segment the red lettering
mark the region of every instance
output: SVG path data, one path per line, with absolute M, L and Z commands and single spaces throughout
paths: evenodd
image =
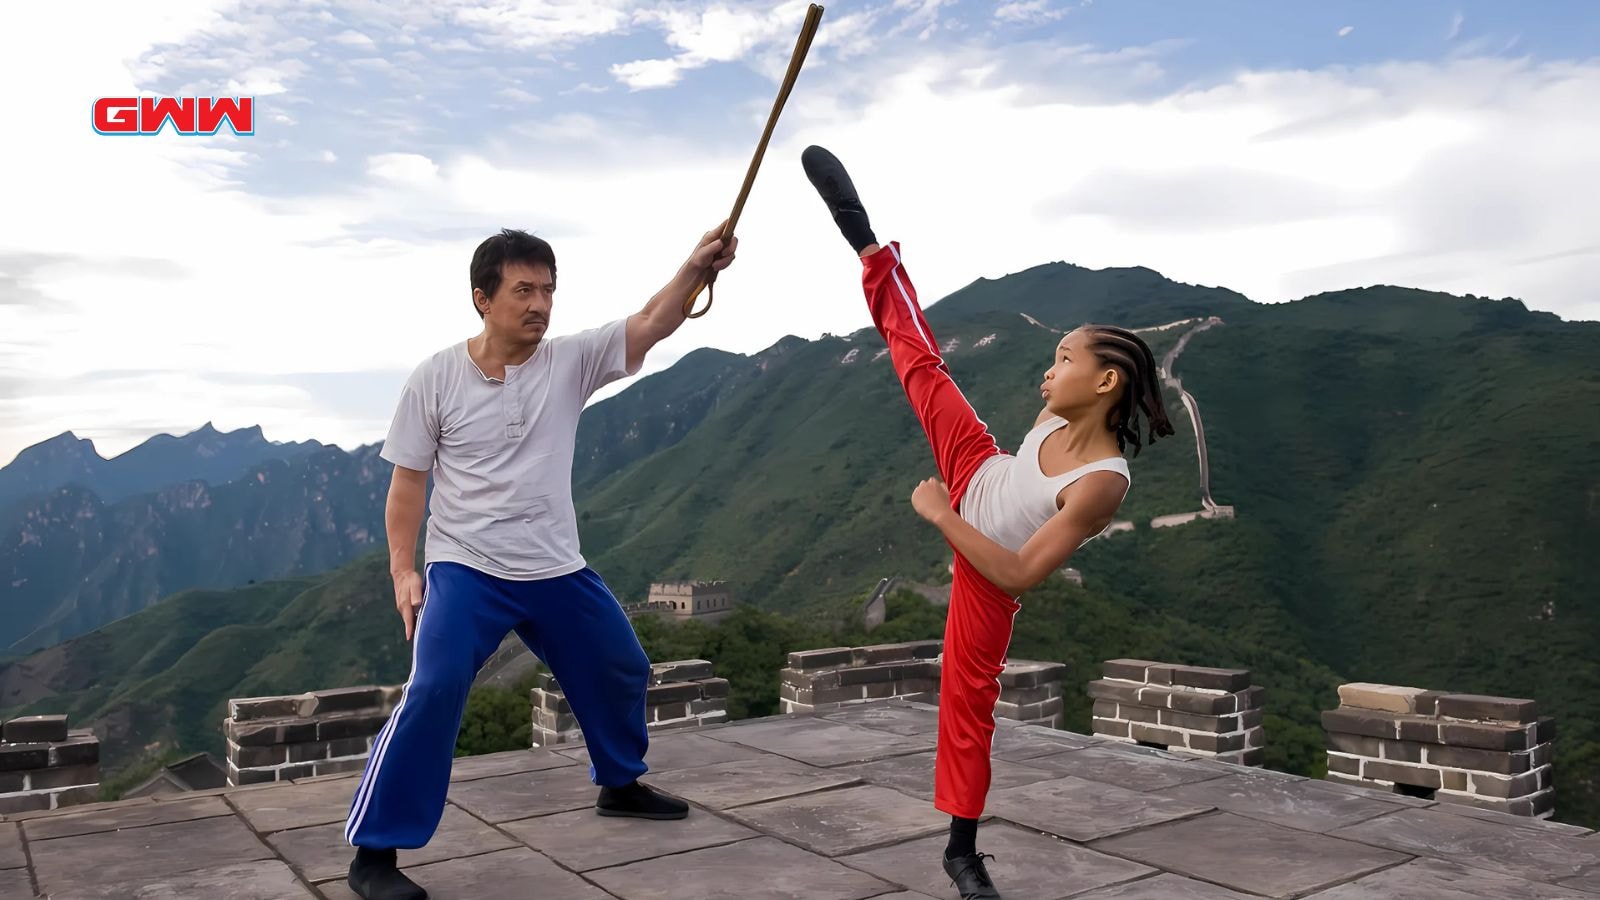
M 136 133 L 138 126 L 138 98 L 126 97 L 119 98 L 100 98 L 95 101 L 93 108 L 93 123 L 96 131 L 103 133 L 117 134 Z
M 199 133 L 214 134 L 220 127 L 222 120 L 226 119 L 234 132 L 241 135 L 253 133 L 253 97 L 233 98 L 201 98 L 198 125 Z
M 158 134 L 164 126 L 167 118 L 171 118 L 176 131 L 181 134 L 194 134 L 196 125 L 196 98 L 160 98 L 142 97 L 140 103 L 140 134 Z
M 108 97 L 95 99 L 91 120 L 98 133 L 154 135 L 162 131 L 169 120 L 177 133 L 182 135 L 215 134 L 225 121 L 237 135 L 253 135 L 253 97 L 207 97 Z

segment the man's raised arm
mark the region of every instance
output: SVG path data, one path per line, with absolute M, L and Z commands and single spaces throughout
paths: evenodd
M 641 311 L 628 318 L 626 328 L 627 362 L 630 371 L 637 370 L 642 364 L 647 353 L 659 342 L 674 333 L 685 320 L 684 307 L 695 287 L 732 263 L 738 242 L 734 236 L 725 248 L 720 237 L 723 225 L 719 225 L 703 235 L 698 245 L 669 283 L 656 293 Z

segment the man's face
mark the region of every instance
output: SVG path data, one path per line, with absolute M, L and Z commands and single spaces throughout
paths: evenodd
M 485 309 L 485 323 L 492 331 L 532 343 L 539 341 L 547 329 L 556 285 L 548 267 L 542 264 L 535 265 L 519 262 L 510 262 L 503 265 L 501 282 L 493 296 L 487 299 L 486 310 L 483 298 L 479 298 L 480 309 Z

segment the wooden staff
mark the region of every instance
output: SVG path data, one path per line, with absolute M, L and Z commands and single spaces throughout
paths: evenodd
M 823 7 L 814 3 L 809 8 L 786 73 L 731 213 L 720 237 L 726 243 L 732 236 L 782 109 L 794 85 L 821 20 Z M 715 280 L 716 272 L 712 271 L 707 279 L 703 279 L 691 292 L 684 302 L 683 311 L 686 318 L 698 318 L 708 312 L 714 299 L 714 290 L 709 297 L 706 306 L 698 312 L 692 311 L 699 294 Z

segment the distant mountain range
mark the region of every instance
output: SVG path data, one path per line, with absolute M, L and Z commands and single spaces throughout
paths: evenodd
M 0 508 L 25 496 L 45 494 L 70 484 L 86 489 L 108 504 L 136 495 L 155 492 L 179 482 L 200 481 L 217 484 L 238 479 L 258 465 L 273 460 L 289 461 L 325 446 L 316 441 L 283 443 L 266 440 L 259 426 L 221 433 L 209 422 L 197 430 L 181 436 L 160 434 L 109 460 L 100 455 L 91 441 L 67 432 L 27 448 L 0 471 Z
M 0 509 L 0 652 L 13 654 L 50 645 L 142 609 L 164 596 L 193 587 L 230 587 L 276 577 L 325 571 L 344 562 L 382 538 L 382 499 L 390 470 L 371 447 L 351 453 L 315 442 L 283 444 L 265 441 L 258 427 L 222 434 L 208 426 L 183 437 L 159 436 L 112 460 L 101 459 L 88 441 L 65 436 L 31 447 L 0 472 L 0 483 L 13 494 Z

